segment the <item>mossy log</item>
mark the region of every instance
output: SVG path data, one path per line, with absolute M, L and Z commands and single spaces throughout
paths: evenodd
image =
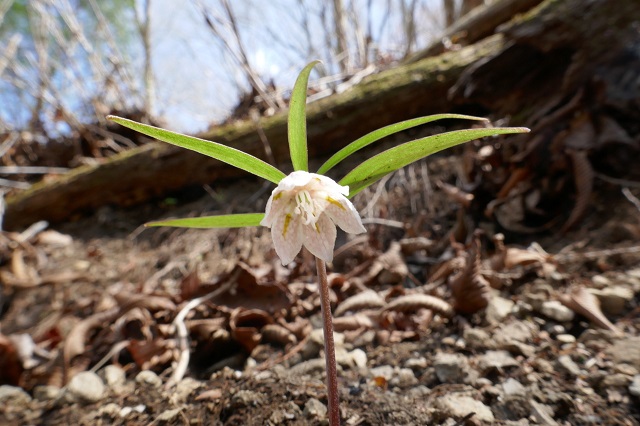
M 502 31 L 467 47 L 380 72 L 367 78 L 346 92 L 313 103 L 308 106 L 309 155 L 316 158 L 328 155 L 363 134 L 390 123 L 433 113 L 474 111 L 499 117 L 513 115 L 512 124 L 537 126 L 544 115 L 559 107 L 607 64 L 615 64 L 621 50 L 637 45 L 637 30 L 633 25 L 640 13 L 640 2 L 633 0 L 610 1 L 606 0 L 546 0 L 533 10 L 504 27 Z M 105 204 L 125 206 L 135 204 L 185 187 L 233 178 L 246 173 L 210 158 L 165 144 L 151 143 L 109 159 L 98 165 L 79 168 L 55 180 L 41 183 L 8 199 L 4 220 L 6 229 L 17 229 L 43 219 L 53 222 L 63 221 L 76 214 L 91 211 Z M 221 126 L 199 137 L 223 143 L 264 159 L 264 148 L 257 130 L 259 126 L 268 140 L 278 167 L 286 172 L 288 167 L 286 112 L 258 121 L 244 121 Z

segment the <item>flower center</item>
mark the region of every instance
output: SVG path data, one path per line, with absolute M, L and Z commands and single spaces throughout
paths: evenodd
M 313 198 L 308 190 L 301 190 L 295 195 L 296 206 L 294 210 L 294 213 L 302 216 L 305 226 L 310 224 L 314 225 L 317 221 L 319 217 L 322 212 L 319 207 L 317 202 Z

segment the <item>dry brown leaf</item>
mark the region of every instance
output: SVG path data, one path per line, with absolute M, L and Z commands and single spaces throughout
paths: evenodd
M 600 305 L 598 298 L 587 290 L 584 286 L 580 285 L 572 288 L 568 294 L 563 294 L 559 295 L 560 302 L 577 313 L 585 317 L 598 326 L 611 331 L 619 336 L 623 335 L 622 331 L 609 321 L 607 317 L 601 312 Z
M 268 324 L 263 327 L 261 331 L 262 337 L 262 341 L 270 343 L 276 343 L 284 346 L 291 345 L 297 343 L 297 338 L 291 331 L 284 327 L 278 324 Z
M 7 337 L 1 334 L 0 335 L 0 385 L 4 385 L 19 386 L 22 374 L 24 370 L 17 350 L 12 341 Z
M 573 172 L 576 189 L 576 203 L 569 217 L 563 227 L 561 232 L 565 232 L 574 226 L 583 216 L 586 212 L 589 206 L 592 192 L 595 175 L 586 151 L 580 150 L 566 150 L 571 159 L 573 164 Z
M 250 353 L 260 342 L 262 338 L 261 334 L 261 330 L 264 326 L 274 323 L 273 319 L 269 313 L 258 309 L 251 309 L 237 308 L 232 312 L 229 323 L 232 337 Z
M 420 309 L 429 309 L 438 313 L 446 317 L 451 317 L 454 315 L 454 311 L 451 305 L 442 299 L 432 296 L 424 294 L 409 294 L 397 298 L 390 302 L 384 307 L 383 311 L 410 312 L 416 311 Z
M 450 284 L 454 300 L 454 306 L 456 311 L 471 314 L 485 308 L 488 304 L 490 296 L 490 287 L 489 282 L 481 275 L 480 240 L 480 233 L 475 231 L 471 246 L 466 255 L 466 266 L 454 276 L 450 278 Z
M 474 199 L 474 195 L 470 193 L 466 192 L 459 188 L 441 181 L 437 181 L 437 185 L 444 193 L 450 200 L 468 209 Z
M 344 317 L 339 317 L 334 319 L 334 327 L 335 331 L 341 332 L 345 331 L 363 329 L 371 329 L 375 328 L 375 324 L 369 315 L 360 313 Z
M 338 317 L 350 311 L 356 311 L 364 309 L 381 308 L 385 305 L 385 300 L 376 292 L 372 290 L 366 290 L 348 298 L 338 305 L 334 312 L 334 316 Z

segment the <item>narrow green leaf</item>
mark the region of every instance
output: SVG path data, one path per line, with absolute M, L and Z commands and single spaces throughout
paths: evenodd
M 521 133 L 529 132 L 528 128 L 487 128 L 485 129 L 471 129 L 454 131 L 431 136 L 408 142 L 385 151 L 365 161 L 348 173 L 338 184 L 350 187 L 349 198 L 386 175 L 418 160 L 440 151 L 462 143 L 488 136 L 500 134 Z
M 307 89 L 309 76 L 314 66 L 321 62 L 317 60 L 308 64 L 299 75 L 294 86 L 292 93 L 289 107 L 288 124 L 288 135 L 291 158 L 294 170 L 308 171 L 308 157 L 306 127 L 306 109 Z
M 463 119 L 483 121 L 488 121 L 484 118 L 458 114 L 437 114 L 404 121 L 386 126 L 369 133 L 346 146 L 339 151 L 326 161 L 317 171 L 318 174 L 324 174 L 347 157 L 357 151 L 387 136 L 430 122 L 443 119 Z
M 253 226 L 260 226 L 260 221 L 264 218 L 264 213 L 251 213 L 247 214 L 238 214 L 198 217 L 190 218 L 174 219 L 150 222 L 144 225 L 148 227 L 166 226 L 186 228 L 233 228 Z
M 281 179 L 285 177 L 284 173 L 267 163 L 251 155 L 230 147 L 218 143 L 184 135 L 119 117 L 110 115 L 107 118 L 129 128 L 159 140 L 181 147 L 203 154 L 241 169 L 277 184 Z

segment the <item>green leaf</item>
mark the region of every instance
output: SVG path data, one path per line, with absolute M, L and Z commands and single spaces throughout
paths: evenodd
M 437 114 L 404 121 L 386 126 L 369 133 L 346 146 L 339 151 L 326 161 L 317 171 L 318 174 L 324 174 L 347 157 L 357 151 L 385 137 L 416 126 L 430 122 L 443 119 L 465 119 L 472 120 L 487 121 L 487 119 L 473 116 L 457 114 Z
M 241 169 L 277 184 L 281 179 L 285 177 L 284 173 L 267 163 L 251 155 L 230 147 L 218 143 L 173 132 L 119 117 L 110 115 L 107 118 L 122 125 L 159 140 L 181 147 L 203 154 Z
M 522 133 L 530 132 L 528 128 L 487 128 L 485 129 L 471 129 L 454 131 L 431 136 L 408 142 L 385 151 L 365 161 L 348 173 L 338 184 L 350 187 L 349 198 L 386 175 L 418 160 L 440 151 L 471 140 L 499 134 Z
M 308 157 L 306 127 L 306 109 L 307 89 L 309 76 L 314 66 L 321 62 L 317 60 L 308 64 L 299 75 L 294 86 L 292 93 L 289 107 L 288 124 L 288 135 L 291 158 L 294 170 L 308 171 Z
M 186 228 L 233 228 L 253 226 L 260 226 L 260 221 L 264 218 L 264 213 L 251 213 L 247 214 L 238 214 L 198 217 L 190 218 L 174 219 L 150 222 L 144 225 L 148 227 L 166 226 Z

